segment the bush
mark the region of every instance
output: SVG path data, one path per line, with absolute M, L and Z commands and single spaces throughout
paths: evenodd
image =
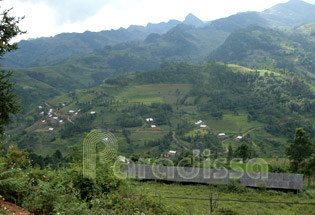
M 266 188 L 266 183 L 262 182 L 261 181 L 258 185 L 258 189 L 261 191 L 265 191 L 267 187 Z

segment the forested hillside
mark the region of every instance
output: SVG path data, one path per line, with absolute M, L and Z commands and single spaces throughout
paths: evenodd
M 303 127 L 310 135 L 315 133 L 314 121 L 315 99 L 313 89 L 299 77 L 291 74 L 284 74 L 274 71 L 249 69 L 233 65 L 228 66 L 217 63 L 211 63 L 199 65 L 191 65 L 182 63 L 176 64 L 163 64 L 160 68 L 145 72 L 120 76 L 116 78 L 107 79 L 106 83 L 87 90 L 77 90 L 72 93 L 60 96 L 41 104 L 41 109 L 35 108 L 29 113 L 18 118 L 16 123 L 21 126 L 16 130 L 16 125 L 12 125 L 13 131 L 9 133 L 21 148 L 32 148 L 39 153 L 48 154 L 54 150 L 59 149 L 64 152 L 73 146 L 81 142 L 86 132 L 95 127 L 110 129 L 119 139 L 121 153 L 128 155 L 135 153 L 148 154 L 155 156 L 172 149 L 181 150 L 199 148 L 208 148 L 224 153 L 229 142 L 236 147 L 240 143 L 234 139 L 238 136 L 243 136 L 245 141 L 251 144 L 255 152 L 262 156 L 283 155 L 287 138 L 292 138 L 296 127 Z M 201 119 L 206 126 L 203 130 L 194 123 Z M 221 139 L 216 135 L 221 132 L 225 133 L 227 138 Z M 147 122 L 146 118 L 153 118 L 153 122 Z M 48 130 L 54 128 L 53 132 Z
M 208 59 L 229 63 L 235 63 L 253 68 L 268 69 L 277 69 L 284 73 L 288 72 L 302 75 L 310 79 L 314 80 L 315 76 L 315 60 L 314 62 L 315 55 L 314 24 L 306 24 L 289 31 L 282 31 L 275 29 L 270 29 L 257 26 L 251 26 L 247 28 L 233 32 L 226 40 L 224 44 L 211 53 Z
M 260 69 L 273 69 L 302 74 L 309 79 L 314 79 L 313 55 L 314 51 L 313 28 L 311 24 L 302 26 L 286 31 L 264 28 L 270 26 L 285 26 L 289 19 L 282 16 L 279 17 L 278 23 L 274 22 L 278 15 L 273 15 L 273 21 L 267 20 L 263 14 L 291 13 L 293 11 L 296 16 L 300 15 L 296 24 L 313 20 L 311 15 L 307 19 L 301 14 L 301 10 L 310 4 L 297 1 L 291 1 L 284 4 L 280 4 L 264 12 L 250 12 L 240 13 L 224 18 L 205 23 L 190 13 L 183 22 L 172 20 L 166 23 L 149 24 L 145 27 L 139 26 L 131 26 L 127 29 L 123 29 L 99 32 L 100 33 L 87 32 L 80 34 L 63 34 L 50 38 L 44 38 L 26 41 L 21 41 L 19 50 L 8 54 L 2 61 L 2 66 L 19 67 L 30 67 L 15 70 L 13 80 L 17 82 L 16 89 L 23 106 L 23 114 L 47 100 L 66 92 L 93 87 L 104 82 L 108 78 L 116 77 L 121 74 L 138 72 L 159 67 L 162 62 L 170 62 L 202 63 L 209 60 L 213 60 L 232 63 Z M 314 10 L 311 4 L 306 12 L 310 13 Z M 260 26 L 245 28 L 253 23 Z
M 23 33 L 17 26 L 23 18 L 10 17 L 6 9 L 0 16 L 0 57 L 5 56 L 1 59 L 0 84 L 0 214 L 47 214 L 108 214 L 157 215 L 214 214 L 218 215 L 312 213 L 314 203 L 315 147 L 315 6 L 299 0 L 291 0 L 261 12 L 241 12 L 228 17 L 210 21 L 203 21 L 189 13 L 183 21 L 172 20 L 165 22 L 98 32 L 65 33 L 49 38 L 32 39 L 11 45 L 9 40 Z M 193 172 L 188 173 L 186 168 L 180 168 L 171 173 L 177 167 L 196 167 L 198 180 L 192 177 Z M 130 176 L 124 175 L 127 165 L 129 169 Z M 153 177 L 147 171 L 151 165 Z M 11 53 L 17 46 L 21 47 L 18 51 Z M 165 169 L 167 173 L 162 175 L 161 169 Z

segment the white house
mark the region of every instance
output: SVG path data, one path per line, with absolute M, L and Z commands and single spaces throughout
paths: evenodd
M 64 107 L 67 105 L 64 103 L 61 105 Z
M 72 110 L 68 110 L 70 111 L 68 112 L 73 114 L 75 111 Z
M 220 133 L 219 132 L 218 136 L 222 137 L 227 135 L 224 133 Z
M 202 128 L 207 128 L 207 125 L 200 125 L 200 128 L 204 129 Z
M 151 128 L 156 128 L 158 126 L 154 125 L 151 125 Z
M 38 106 L 39 110 L 40 109 L 44 108 L 42 106 Z
M 42 123 L 45 123 L 46 121 L 47 120 L 42 120 Z
M 122 156 L 118 156 L 118 159 L 122 162 L 129 164 L 129 161 L 126 157 Z
M 95 111 L 91 111 L 91 112 L 89 113 L 93 115 L 97 113 Z
M 174 156 L 175 155 L 177 154 L 177 151 L 171 150 L 166 154 Z
M 149 122 L 153 122 L 154 121 L 153 118 L 146 118 L 146 121 Z
M 49 113 L 53 112 L 53 109 L 51 109 L 50 108 Z
M 53 117 L 54 120 L 57 120 L 59 118 L 57 117 Z
M 202 120 L 200 120 L 194 123 L 197 125 L 200 125 L 202 122 Z
M 63 120 L 59 120 L 59 123 L 63 123 Z
M 54 130 L 54 128 L 50 128 L 47 130 L 52 131 Z
M 41 112 L 40 115 L 44 115 L 44 112 Z
M 243 137 L 241 136 L 237 136 L 237 139 L 241 140 Z

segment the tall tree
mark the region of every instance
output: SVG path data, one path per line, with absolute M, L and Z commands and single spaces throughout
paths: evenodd
M 301 164 L 307 160 L 314 153 L 315 149 L 314 145 L 311 141 L 310 136 L 302 129 L 304 128 L 298 128 L 296 131 L 294 139 L 290 143 L 289 147 L 286 150 L 286 154 L 291 161 L 291 167 L 292 171 L 297 172 L 301 166 Z
M 228 149 L 227 160 L 228 165 L 233 158 L 233 150 L 230 142 Z
M 301 173 L 302 173 L 308 177 L 308 185 L 306 186 L 310 187 L 311 183 L 311 177 L 314 177 L 315 175 L 315 153 L 311 155 L 308 159 L 301 163 L 301 168 L 300 168 Z
M 247 159 L 250 158 L 251 154 L 251 150 L 249 145 L 246 143 L 244 142 L 236 149 L 235 154 L 241 158 L 242 158 L 243 162 Z
M 3 137 L 4 131 L 4 127 L 11 122 L 10 117 L 11 114 L 17 114 L 19 110 L 19 105 L 18 107 L 16 96 L 13 92 L 13 84 L 10 80 L 11 75 L 12 77 L 12 72 L 5 71 L 1 70 L 0 73 L 0 137 Z M 10 43 L 11 39 L 26 32 L 21 31 L 18 25 L 23 18 L 18 18 L 9 15 L 10 10 L 4 10 L 0 15 L 0 59 L 6 53 L 17 49 L 17 43 Z

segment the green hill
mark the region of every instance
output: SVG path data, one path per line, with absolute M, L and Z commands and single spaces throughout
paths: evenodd
M 308 25 L 304 25 L 291 31 L 283 31 L 255 26 L 251 26 L 245 29 L 239 30 L 232 33 L 221 46 L 211 53 L 208 59 L 230 63 L 234 63 L 261 69 L 277 69 L 283 72 L 299 73 L 314 81 L 315 75 L 314 71 L 315 66 L 314 56 L 315 50 L 315 42 L 312 28 L 313 24 Z
M 289 2 L 283 3 L 278 4 L 262 12 L 261 15 L 270 25 L 272 27 L 280 27 L 284 28 L 293 27 L 303 24 L 308 23 L 315 22 L 315 6 L 314 4 L 310 4 L 304 1 L 300 0 L 290 0 Z
M 166 61 L 199 63 L 213 50 L 225 40 L 227 33 L 210 28 L 196 28 L 193 26 L 183 25 L 179 25 L 167 33 L 161 36 L 157 34 L 151 34 L 143 41 L 122 43 L 114 46 L 107 46 L 104 48 L 100 48 L 88 54 L 71 58 L 53 66 L 49 66 L 35 67 L 15 70 L 15 80 L 17 83 L 16 87 L 20 96 L 24 109 L 29 110 L 29 105 L 37 106 L 45 100 L 53 97 L 52 93 L 56 91 L 60 93 L 78 89 L 82 89 L 95 86 L 102 83 L 105 79 L 126 73 L 132 73 L 140 71 L 144 71 L 155 68 L 158 68 L 161 63 Z M 44 92 L 39 98 L 37 94 L 43 89 L 39 86 L 35 86 L 37 82 L 47 85 L 54 90 L 48 95 Z M 27 82 L 23 81 L 26 77 Z M 32 91 L 37 90 L 37 92 Z
M 142 73 L 124 75 L 111 79 L 96 87 L 84 90 L 79 90 L 57 97 L 42 104 L 43 109 L 34 109 L 17 120 L 17 124 L 12 126 L 13 130 L 8 132 L 21 148 L 33 148 L 37 153 L 48 154 L 57 149 L 66 151 L 72 146 L 81 143 L 87 132 L 94 128 L 103 128 L 111 130 L 119 140 L 119 147 L 122 154 L 129 155 L 133 153 L 148 154 L 152 156 L 158 156 L 168 150 L 201 149 L 208 148 L 224 153 L 226 145 L 231 142 L 234 148 L 241 143 L 235 137 L 242 135 L 244 141 L 250 143 L 257 153 L 262 156 L 282 156 L 287 138 L 291 138 L 294 133 L 296 127 L 303 127 L 311 134 L 315 134 L 312 122 L 314 118 L 315 94 L 308 85 L 297 77 L 263 70 L 254 70 L 232 65 L 228 67 L 222 64 L 213 63 L 200 65 L 181 64 L 162 64 L 161 68 Z M 194 123 L 201 119 L 208 128 L 201 129 Z M 47 112 L 52 108 L 52 116 L 58 117 L 58 121 L 48 117 Z M 224 138 L 219 138 L 217 134 L 222 132 L 228 135 Z M 154 122 L 147 122 L 145 118 L 153 118 Z M 44 116 L 40 115 L 41 110 L 45 112 Z M 54 131 L 47 130 L 54 127 Z

